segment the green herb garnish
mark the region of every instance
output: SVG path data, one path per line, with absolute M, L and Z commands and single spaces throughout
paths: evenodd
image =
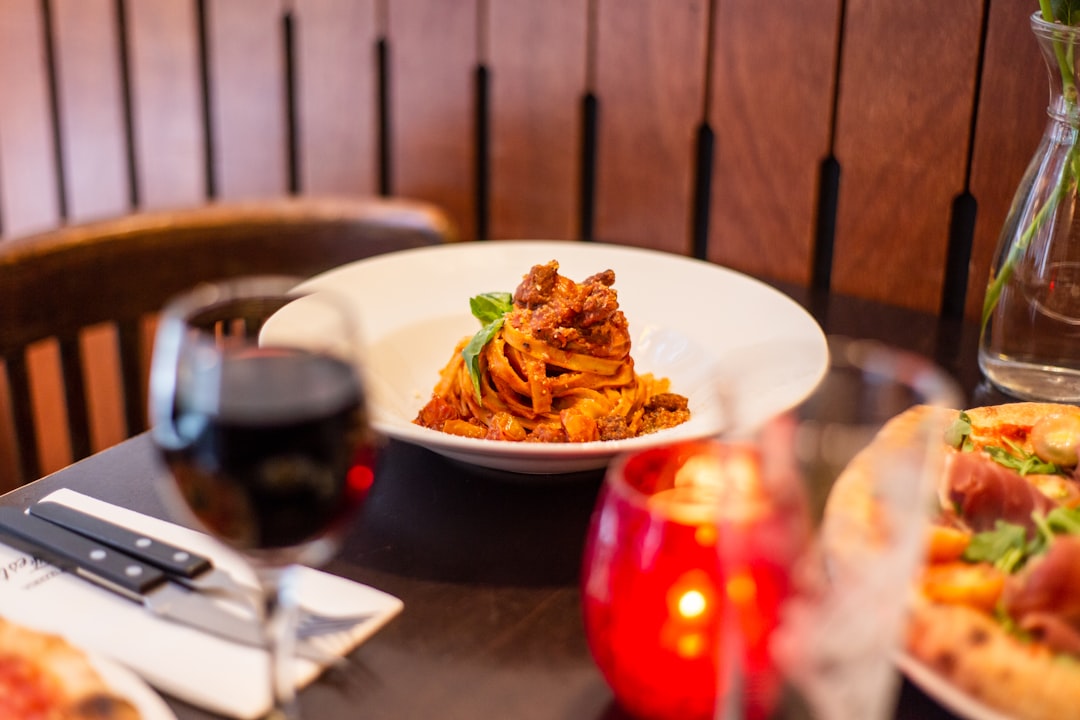
M 1014 470 L 1021 475 L 1036 474 L 1063 474 L 1060 468 L 1053 463 L 1046 462 L 1033 453 L 1026 451 L 1020 446 L 1013 442 L 1005 439 L 1004 443 L 1009 447 L 988 446 L 984 448 L 993 460 L 1006 467 Z
M 1035 536 L 1029 539 L 1025 527 L 998 519 L 993 530 L 976 533 L 961 558 L 968 562 L 989 562 L 1004 573 L 1013 573 L 1022 567 L 1028 559 L 1046 552 L 1056 536 L 1080 534 L 1080 509 L 1057 507 L 1044 516 L 1039 513 L 1031 514 L 1036 530 Z
M 989 562 L 1003 572 L 1010 573 L 1021 566 L 1028 556 L 1029 545 L 1024 527 L 999 520 L 995 523 L 994 530 L 981 532 L 974 535 L 964 552 L 963 559 L 969 562 Z
M 964 450 L 970 450 L 972 447 L 970 436 L 972 429 L 970 418 L 965 412 L 961 411 L 956 420 L 954 420 L 946 430 L 944 439 L 947 444 L 952 447 Z
M 489 292 L 470 298 L 470 311 L 484 325 L 462 350 L 462 356 L 470 376 L 477 399 L 481 399 L 480 378 L 480 354 L 485 345 L 494 337 L 502 326 L 506 315 L 513 307 L 513 296 L 508 292 Z

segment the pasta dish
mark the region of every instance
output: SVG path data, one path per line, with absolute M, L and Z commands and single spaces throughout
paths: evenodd
M 442 369 L 430 400 L 419 412 L 413 423 L 451 434 L 497 440 L 545 442 L 582 442 L 630 438 L 680 424 L 690 418 L 687 397 L 669 392 L 669 380 L 635 372 L 627 320 L 618 306 L 614 271 L 606 270 L 577 283 L 559 274 L 557 261 L 532 267 L 512 296 L 507 293 L 490 293 L 472 298 L 470 306 L 484 326 L 477 334 L 459 341 L 449 362 Z

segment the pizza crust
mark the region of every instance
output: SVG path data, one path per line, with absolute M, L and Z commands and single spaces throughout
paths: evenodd
M 935 604 L 919 601 L 911 612 L 907 636 L 908 652 L 965 693 L 985 704 L 1024 720 L 1058 720 L 1075 716 L 1080 704 L 1080 663 L 1068 658 L 1056 657 L 1044 647 L 1023 643 L 1007 633 L 988 616 L 964 605 Z
M 880 512 L 876 505 L 873 490 L 875 481 L 874 468 L 881 455 L 900 449 L 929 432 L 940 437 L 956 412 L 930 406 L 921 405 L 913 407 L 889 420 L 879 431 L 870 444 L 858 452 L 835 481 L 826 502 L 823 530 L 823 545 L 829 557 L 841 562 L 849 549 L 860 547 L 867 543 L 875 545 L 884 541 Z
M 931 602 L 913 590 L 906 639 L 907 652 L 971 697 L 1022 720 L 1054 720 L 1076 716 L 1080 703 L 1080 660 L 1055 655 L 1043 646 L 1023 642 L 1006 632 L 992 617 L 966 606 Z M 824 542 L 830 557 L 842 561 L 846 549 L 881 540 L 881 530 L 875 522 L 872 467 L 875 456 L 915 438 L 920 427 L 936 409 L 918 405 L 893 418 L 839 476 L 827 501 Z M 972 424 L 972 439 L 978 444 L 996 442 L 1001 435 L 994 430 L 1005 426 L 1029 428 L 1039 419 L 1053 413 L 1080 414 L 1080 407 L 1044 403 L 1024 402 L 965 410 Z M 955 418 L 960 410 L 950 410 L 949 419 Z
M 131 702 L 114 694 L 102 679 L 86 654 L 59 636 L 36 631 L 6 620 L 0 616 L 0 657 L 12 657 L 31 666 L 48 682 L 55 700 L 56 713 L 48 716 L 57 720 L 138 720 L 139 712 Z

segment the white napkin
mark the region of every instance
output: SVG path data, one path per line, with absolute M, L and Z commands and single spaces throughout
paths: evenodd
M 159 690 L 219 714 L 243 719 L 261 717 L 269 709 L 268 652 L 243 646 L 158 618 L 130 601 L 0 544 L 0 613 L 12 621 L 64 636 L 71 642 L 91 652 L 103 655 L 131 669 Z M 396 597 L 364 585 L 307 567 L 298 572 L 299 600 L 306 607 L 329 614 L 371 613 L 371 617 L 353 630 L 320 639 L 318 646 L 334 656 L 342 656 L 367 639 L 401 611 L 403 603 Z M 243 561 L 208 535 L 119 507 L 64 488 L 43 498 L 62 503 L 210 557 L 216 566 L 254 584 L 253 573 Z M 296 687 L 304 687 L 324 668 L 308 660 L 296 660 Z

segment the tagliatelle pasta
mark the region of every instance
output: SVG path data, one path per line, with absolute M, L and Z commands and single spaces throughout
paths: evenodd
M 505 312 L 483 316 L 489 320 L 477 337 L 461 339 L 441 373 L 430 400 L 413 422 L 430 428 L 464 436 L 501 440 L 556 442 L 579 442 L 630 438 L 687 421 L 690 414 L 686 397 L 669 392 L 669 380 L 635 372 L 627 320 L 618 306 L 612 270 L 599 273 L 578 284 L 558 274 L 558 262 L 533 266 L 513 295 L 503 298 Z

